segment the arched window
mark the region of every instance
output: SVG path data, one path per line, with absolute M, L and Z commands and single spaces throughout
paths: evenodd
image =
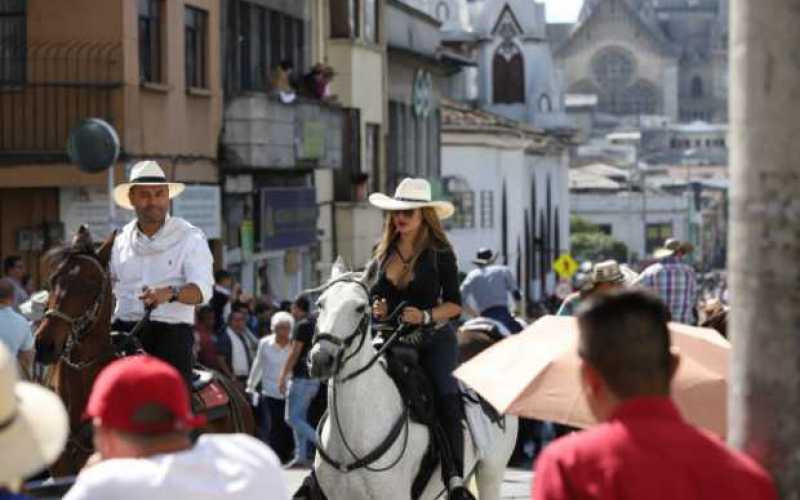
M 450 16 L 450 9 L 446 2 L 440 1 L 436 7 L 436 16 L 439 21 L 444 23 L 449 20 Z
M 703 81 L 699 76 L 695 76 L 691 82 L 691 94 L 692 98 L 702 98 L 704 95 Z
M 542 94 L 539 99 L 538 104 L 538 108 L 540 112 L 552 112 L 552 102 L 547 94 Z
M 656 114 L 659 109 L 658 89 L 652 84 L 644 80 L 640 80 L 626 90 L 622 103 L 622 113 L 631 115 L 646 114 Z
M 600 51 L 592 58 L 591 63 L 592 73 L 596 82 L 605 89 L 610 90 L 618 89 L 628 86 L 634 78 L 636 71 L 635 60 L 632 54 L 628 51 L 620 47 L 609 47 Z
M 503 43 L 498 47 L 493 60 L 493 101 L 497 104 L 525 103 L 525 81 L 524 60 L 521 52 L 515 43 L 508 41 Z

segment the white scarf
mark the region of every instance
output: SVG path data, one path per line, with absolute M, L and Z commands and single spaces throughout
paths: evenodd
M 138 229 L 136 221 L 132 222 L 133 226 L 130 232 L 130 239 L 131 247 L 137 256 L 148 256 L 162 253 L 172 248 L 186 239 L 193 231 L 199 231 L 199 229 L 179 217 L 167 217 L 164 224 L 155 235 L 151 238 L 145 235 Z

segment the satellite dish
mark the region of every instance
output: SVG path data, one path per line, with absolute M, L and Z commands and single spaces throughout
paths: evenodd
M 97 173 L 107 170 L 116 162 L 120 152 L 120 143 L 118 135 L 113 127 L 104 120 L 96 118 L 91 118 L 83 121 L 70 132 L 67 147 L 67 154 L 71 162 L 75 163 L 83 171 L 90 173 Z

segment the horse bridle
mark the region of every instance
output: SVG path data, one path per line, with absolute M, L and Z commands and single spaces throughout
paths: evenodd
M 95 358 L 88 361 L 74 362 L 70 359 L 72 350 L 80 345 L 87 333 L 93 329 L 97 323 L 100 311 L 105 303 L 105 298 L 109 289 L 111 280 L 108 273 L 96 258 L 86 254 L 71 254 L 49 279 L 52 289 L 55 277 L 59 275 L 72 258 L 81 259 L 92 263 L 98 270 L 102 278 L 102 286 L 91 307 L 79 316 L 74 317 L 67 314 L 59 309 L 60 303 L 57 303 L 55 308 L 48 308 L 44 314 L 44 318 L 56 318 L 65 322 L 70 328 L 65 347 L 60 356 L 63 361 L 73 369 L 80 370 L 97 362 L 101 358 Z
M 331 379 L 331 384 L 333 391 L 333 404 L 320 421 L 317 428 L 318 450 L 320 457 L 331 466 L 344 473 L 364 468 L 373 472 L 383 472 L 394 468 L 404 456 L 407 448 L 410 433 L 409 428 L 409 410 L 407 405 L 403 405 L 403 411 L 395 422 L 386 438 L 374 449 L 369 453 L 360 457 L 347 442 L 339 418 L 337 391 L 337 386 L 355 378 L 369 370 L 403 332 L 403 325 L 398 328 L 369 362 L 352 373 L 342 378 L 335 378 L 346 363 L 361 351 L 370 330 L 371 312 L 367 309 L 353 332 L 343 339 L 324 332 L 316 332 L 312 340 L 312 346 L 324 341 L 332 344 L 337 347 Z M 322 441 L 321 435 L 322 427 L 330 413 L 333 414 L 336 429 L 345 447 L 355 461 L 348 464 L 336 460 L 329 455 L 321 445 Z M 389 465 L 380 469 L 369 467 L 386 453 L 400 436 L 405 427 L 405 435 L 403 447 L 397 458 Z M 359 285 L 369 298 L 369 290 L 362 281 L 352 278 L 341 278 L 313 291 L 321 293 L 337 283 L 354 283 Z M 397 317 L 406 305 L 404 301 L 386 318 L 390 320 Z M 346 354 L 356 339 L 360 339 L 358 347 L 348 355 Z

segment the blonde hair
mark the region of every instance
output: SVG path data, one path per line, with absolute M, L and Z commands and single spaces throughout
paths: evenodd
M 410 282 L 413 276 L 413 271 L 420 255 L 428 248 L 437 251 L 452 248 L 443 226 L 434 208 L 430 207 L 424 207 L 420 209 L 422 219 L 414 245 L 414 251 L 407 267 L 401 275 L 398 284 L 404 286 Z M 398 236 L 391 213 L 386 211 L 383 233 L 374 253 L 374 259 L 382 266 Z

